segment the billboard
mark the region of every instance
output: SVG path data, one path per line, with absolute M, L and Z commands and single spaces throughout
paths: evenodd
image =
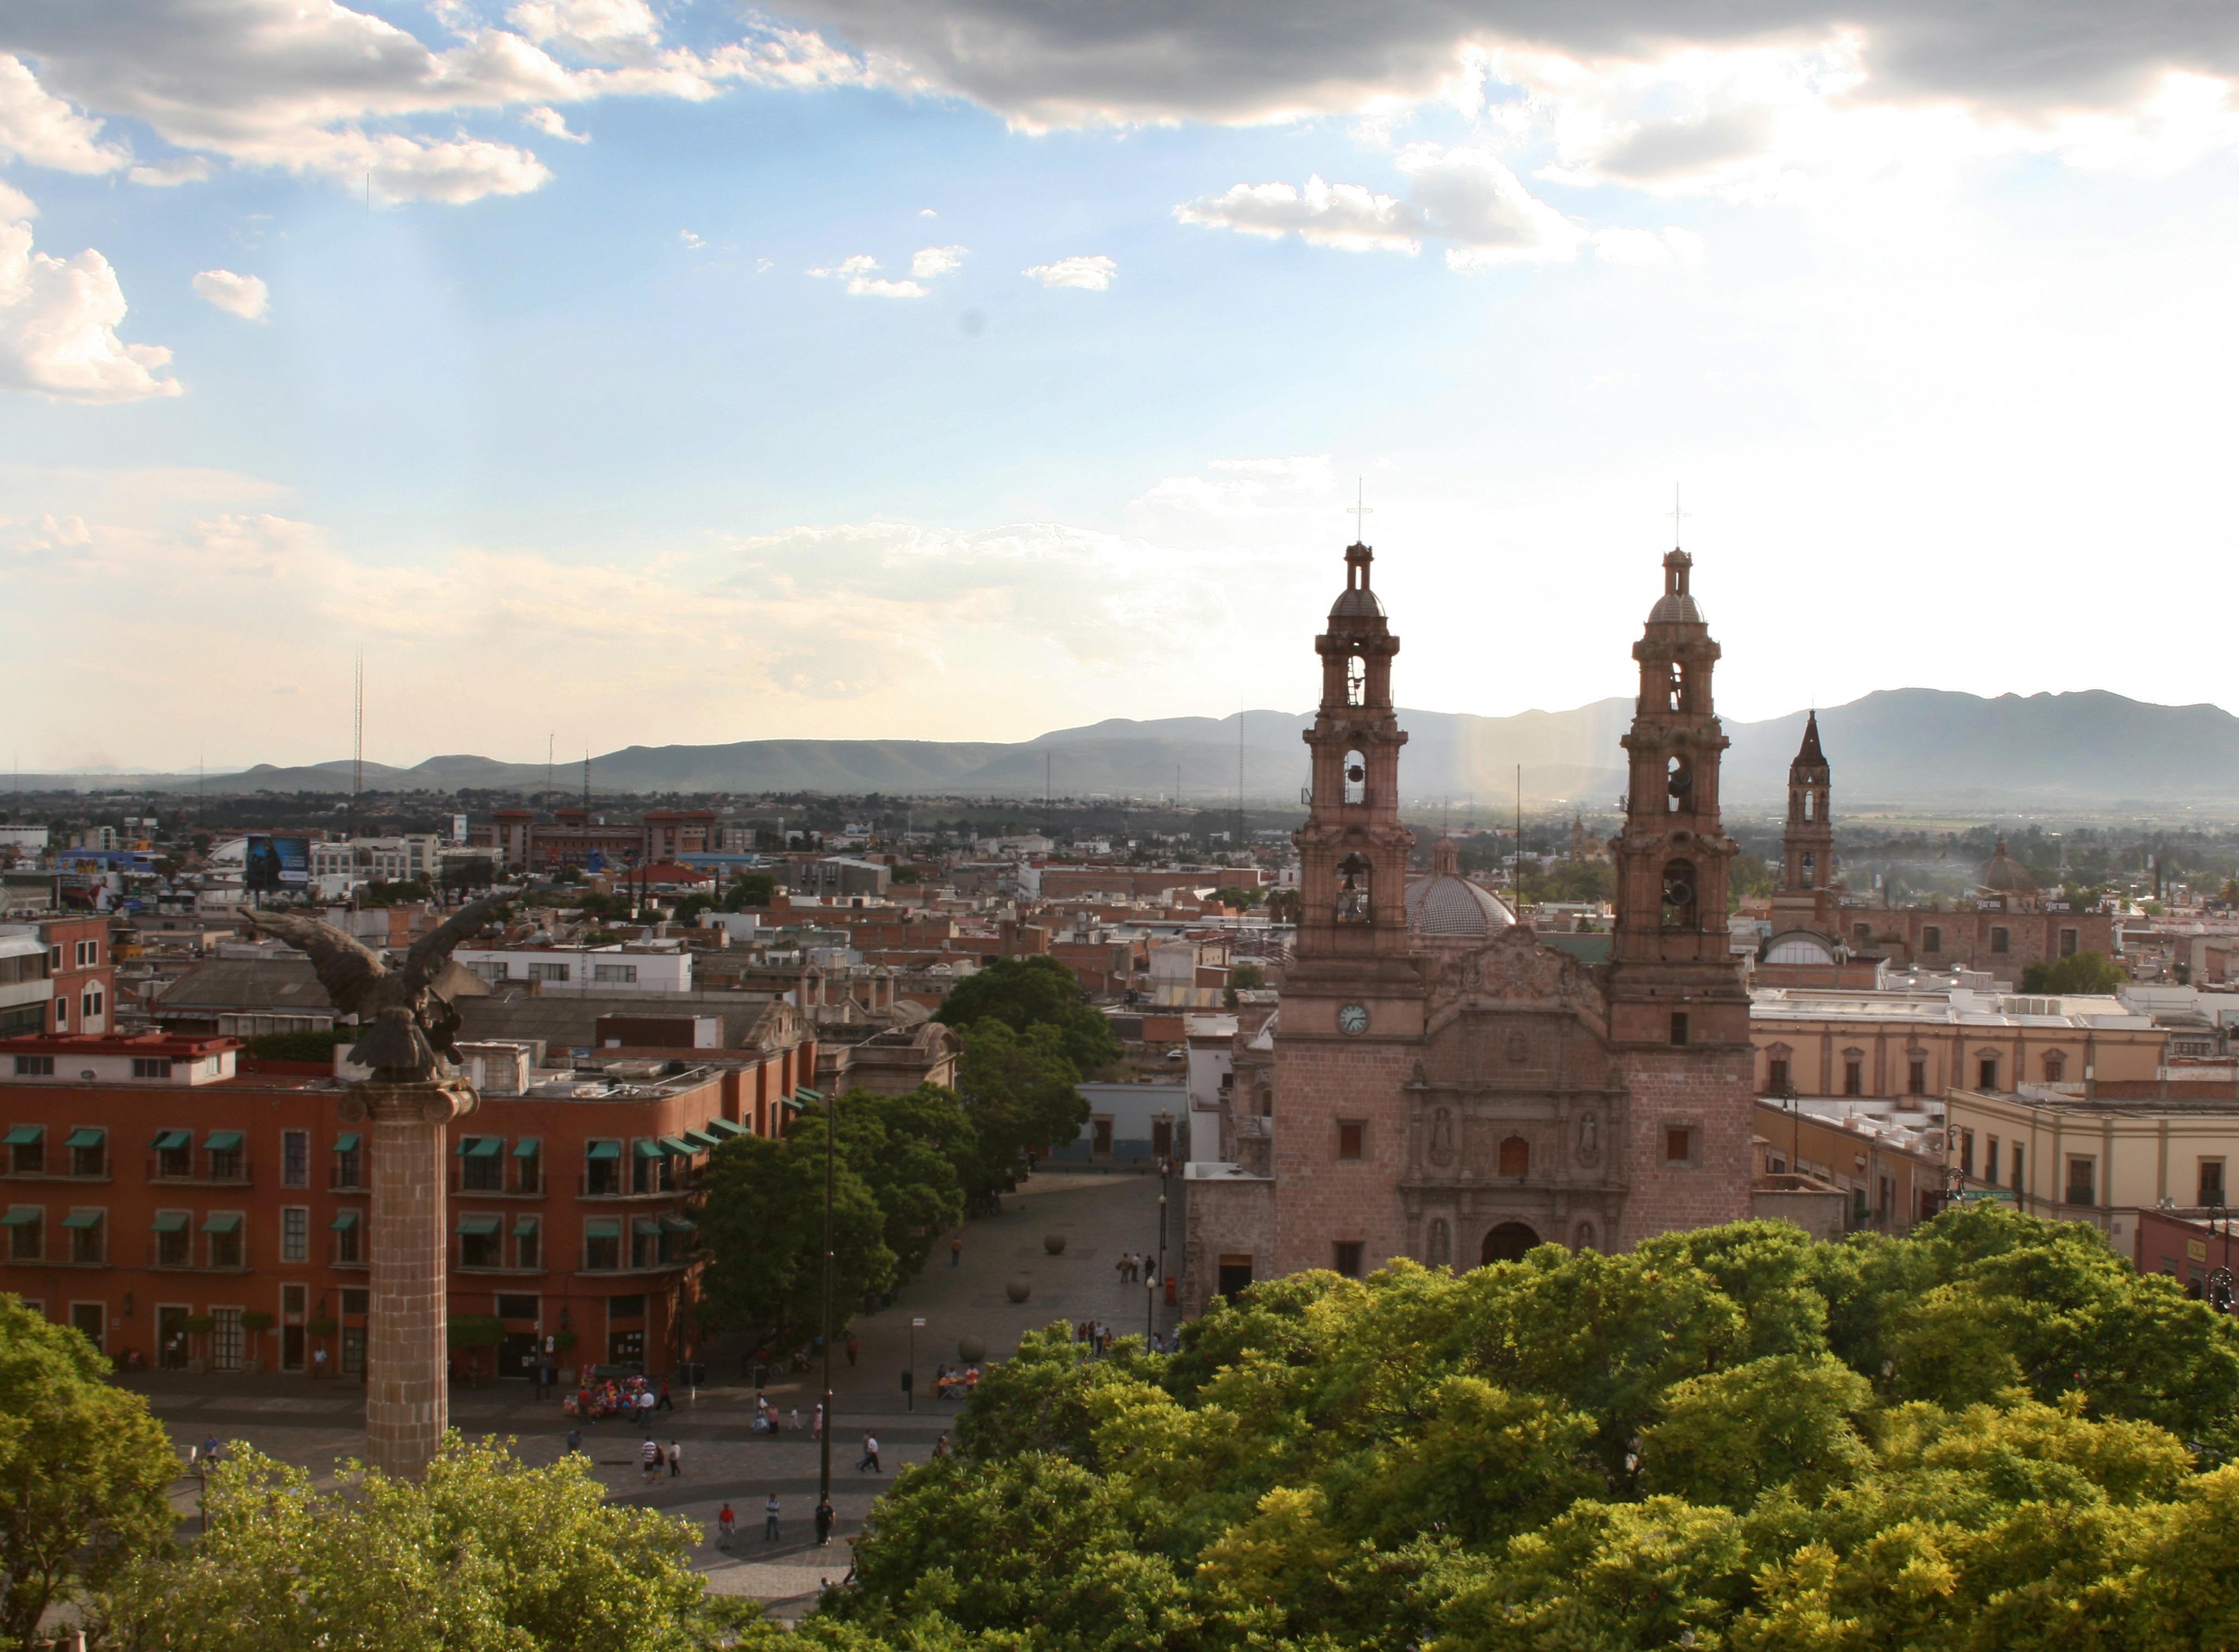
M 304 836 L 256 833 L 247 836 L 244 852 L 244 889 L 252 892 L 304 890 L 309 881 L 309 839 Z

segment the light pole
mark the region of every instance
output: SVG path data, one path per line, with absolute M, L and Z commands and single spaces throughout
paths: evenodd
M 834 1257 L 833 1233 L 835 1153 L 834 1110 L 819 1091 L 797 1085 L 794 1098 L 822 1105 L 827 1116 L 827 1144 L 823 1225 L 823 1260 L 821 1300 L 821 1331 L 823 1426 L 821 1433 L 820 1505 L 827 1504 L 831 1488 L 831 1445 L 835 1423 L 831 1374 Z

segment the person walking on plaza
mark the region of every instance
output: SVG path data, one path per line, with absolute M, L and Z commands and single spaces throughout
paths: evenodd
M 668 1380 L 664 1378 L 660 1383 L 656 1405 L 657 1410 L 674 1412 Z
M 879 1459 L 879 1444 L 874 1435 L 866 1434 L 863 1448 L 863 1455 L 856 1465 L 857 1471 L 883 1472 Z
M 780 1498 L 774 1491 L 768 1497 L 765 1508 L 765 1542 L 775 1542 L 780 1540 Z
M 820 1548 L 828 1546 L 835 1516 L 828 1499 L 821 1499 L 813 1514 L 817 1544 Z
M 796 1406 L 791 1410 L 788 1425 L 790 1431 L 797 1432 L 801 1430 L 803 1426 L 800 1411 Z
M 681 1449 L 678 1442 L 673 1438 L 669 1441 L 667 1450 L 667 1461 L 669 1478 L 681 1477 Z
M 852 1368 L 856 1365 L 859 1349 L 859 1343 L 855 1335 L 851 1332 L 847 1338 L 845 1344 L 845 1353 L 848 1365 Z
M 946 1459 L 951 1455 L 947 1431 L 942 1430 L 940 1435 L 933 1449 L 932 1456 L 935 1461 Z
M 950 1250 L 953 1268 L 960 1265 L 960 1257 L 963 1246 L 963 1242 L 960 1234 L 952 1237 Z
M 654 1483 L 663 1461 L 663 1455 L 659 1443 L 648 1436 L 641 1443 L 641 1454 L 643 1481 L 648 1485 Z
M 716 1541 L 719 1549 L 727 1551 L 731 1550 L 735 1525 L 735 1516 L 730 1504 L 726 1501 L 721 1506 L 716 1520 Z
M 649 1433 L 657 1400 L 654 1392 L 649 1387 L 641 1390 L 638 1396 L 638 1410 L 642 1427 Z
M 582 1453 L 582 1436 L 579 1428 L 571 1427 L 565 1437 L 565 1445 L 563 1455 Z
M 821 1402 L 814 1407 L 813 1425 L 811 1431 L 813 1439 L 821 1440 L 824 1424 L 824 1405 Z

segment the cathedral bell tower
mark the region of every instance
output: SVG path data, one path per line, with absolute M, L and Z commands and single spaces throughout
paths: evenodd
M 1315 723 L 1302 736 L 1312 754 L 1307 819 L 1293 839 L 1300 853 L 1301 905 L 1294 967 L 1286 983 L 1286 1032 L 1296 1032 L 1297 988 L 1321 977 L 1366 987 L 1379 974 L 1412 985 L 1420 979 L 1410 962 L 1404 890 L 1412 836 L 1399 820 L 1398 775 L 1399 752 L 1409 736 L 1399 726 L 1392 692 L 1392 666 L 1400 646 L 1371 586 L 1372 551 L 1358 542 L 1346 550 L 1346 581 L 1315 645 L 1321 663 L 1322 693 Z
M 1789 806 L 1784 837 L 1783 892 L 1815 892 L 1830 887 L 1836 872 L 1830 810 L 1830 769 L 1821 746 L 1815 710 L 1809 714 L 1802 743 L 1791 765 L 1789 785 Z
M 1629 755 L 1629 793 L 1624 825 L 1612 847 L 1617 871 L 1616 920 L 1609 979 L 1612 1038 L 1622 1044 L 1674 1046 L 1749 1045 L 1749 1002 L 1728 939 L 1728 865 L 1737 846 L 1723 832 L 1719 807 L 1720 763 L 1728 742 L 1713 709 L 1712 672 L 1720 653 L 1689 589 L 1691 558 L 1676 547 L 1664 561 L 1665 587 L 1632 651 L 1641 672 L 1635 719 L 1622 742 Z

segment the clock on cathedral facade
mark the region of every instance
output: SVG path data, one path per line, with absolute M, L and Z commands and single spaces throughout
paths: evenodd
M 1494 894 L 1462 877 L 1451 843 L 1432 845 L 1426 871 L 1410 871 L 1413 838 L 1399 816 L 1402 746 L 1392 680 L 1399 643 L 1372 587 L 1372 551 L 1359 543 L 1345 551 L 1346 581 L 1314 646 L 1322 663 L 1322 701 L 1304 737 L 1311 759 L 1307 820 L 1298 832 L 1301 912 L 1276 1015 L 1239 1038 L 1219 1160 L 1193 1159 L 1187 1202 L 1186 1308 L 1255 1280 L 1319 1267 L 1360 1275 L 1399 1256 L 1459 1269 L 1520 1256 L 1537 1244 L 1623 1249 L 1654 1233 L 1743 1218 L 1749 1214 L 1753 1062 L 1743 969 L 1729 951 L 1726 889 L 1734 846 L 1719 822 L 1719 768 L 1727 743 L 1714 710 L 1711 678 L 1719 654 L 1690 589 L 1691 560 L 1677 548 L 1664 561 L 1664 585 L 1634 651 L 1640 687 L 1624 748 L 1630 780 L 1624 824 L 1609 846 L 1617 868 L 1616 924 L 1609 960 L 1592 966 L 1541 943 Z

